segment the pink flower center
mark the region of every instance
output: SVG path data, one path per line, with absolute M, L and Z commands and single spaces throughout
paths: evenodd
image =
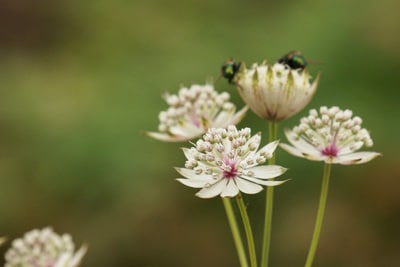
M 235 165 L 235 161 L 230 159 L 226 159 L 228 160 L 225 160 L 226 170 L 223 170 L 223 177 L 227 179 L 233 179 L 237 176 L 238 172 Z
M 334 143 L 332 144 L 330 144 L 321 151 L 322 155 L 327 156 L 329 156 L 336 157 L 338 153 L 338 149 Z

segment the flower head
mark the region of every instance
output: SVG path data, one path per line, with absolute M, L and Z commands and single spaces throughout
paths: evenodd
M 346 165 L 365 163 L 380 155 L 380 153 L 374 152 L 354 152 L 365 146 L 370 147 L 374 144 L 367 130 L 361 127 L 362 120 L 359 116 L 352 117 L 352 111 L 348 110 L 341 110 L 337 107 L 328 108 L 323 106 L 318 113 L 315 109 L 310 110 L 309 116 L 301 119 L 301 123 L 292 130 L 285 129 L 285 133 L 291 145 L 285 144 L 279 144 L 282 148 L 292 155 L 316 161 L 324 161 L 329 164 L 336 163 Z
M 237 124 L 244 116 L 248 108 L 246 106 L 236 113 L 236 109 L 235 105 L 229 101 L 230 95 L 226 92 L 218 93 L 211 84 L 205 85 L 193 85 L 189 88 L 184 87 L 180 89 L 178 95 L 165 94 L 164 97 L 169 107 L 166 111 L 161 111 L 159 115 L 160 124 L 158 128 L 160 132 L 146 132 L 149 136 L 162 141 L 168 141 L 173 142 L 186 141 L 200 136 L 206 132 L 210 128 L 225 128 L 229 125 Z
M 51 228 L 48 227 L 41 230 L 36 229 L 26 233 L 23 238 L 16 239 L 12 243 L 12 247 L 6 252 L 5 256 L 6 262 L 5 267 L 18 267 L 22 266 L 27 267 L 74 267 L 79 266 L 80 262 L 87 250 L 86 246 L 82 246 L 75 254 L 74 249 L 74 245 L 70 235 L 66 234 L 61 236 L 53 232 Z
M 264 63 L 260 65 L 254 64 L 252 68 L 247 69 L 243 62 L 239 71 L 235 78 L 239 93 L 245 102 L 255 114 L 264 119 L 270 121 L 280 121 L 288 118 L 294 115 L 303 109 L 310 101 L 316 91 L 319 78 L 319 74 L 312 84 L 310 83 L 311 77 L 307 69 L 292 69 L 282 63 L 278 63 L 271 65 Z
M 184 178 L 176 179 L 181 183 L 190 187 L 197 188 L 202 188 L 196 195 L 202 198 L 211 198 L 219 195 L 222 197 L 234 197 L 241 192 L 249 194 L 254 194 L 259 192 L 263 189 L 261 185 L 272 186 L 281 184 L 285 181 L 267 181 L 284 173 L 286 169 L 280 166 L 274 165 L 259 165 L 265 163 L 267 159 L 271 158 L 278 144 L 278 141 L 270 143 L 258 150 L 261 139 L 260 133 L 251 137 L 251 130 L 247 128 L 239 130 L 234 126 L 228 126 L 227 129 L 217 128 L 212 128 L 196 143 L 195 147 L 183 149 L 186 159 L 185 168 L 175 168 Z

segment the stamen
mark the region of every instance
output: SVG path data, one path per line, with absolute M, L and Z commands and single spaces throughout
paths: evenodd
M 321 151 L 322 155 L 327 156 L 329 156 L 336 157 L 338 153 L 338 149 L 335 144 L 330 144 Z
M 228 158 L 225 162 L 225 168 L 223 168 L 223 172 L 222 173 L 223 177 L 228 179 L 232 179 L 237 177 L 238 171 L 236 168 L 235 164 L 236 162 L 229 159 Z

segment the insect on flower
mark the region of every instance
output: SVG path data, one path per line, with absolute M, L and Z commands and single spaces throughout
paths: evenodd
M 296 51 L 292 51 L 286 54 L 279 59 L 278 58 L 278 63 L 280 63 L 286 65 L 292 69 L 305 69 L 308 63 L 305 58 L 300 52 L 295 50 Z
M 234 80 L 235 76 L 239 69 L 241 64 L 240 62 L 237 62 L 232 59 L 230 59 L 224 63 L 221 68 L 221 76 L 227 79 L 230 84 L 234 84 L 235 83 Z

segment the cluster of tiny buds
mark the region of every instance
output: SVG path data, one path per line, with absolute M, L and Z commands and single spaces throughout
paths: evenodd
M 67 234 L 60 236 L 53 232 L 51 228 L 47 227 L 42 230 L 33 230 L 25 234 L 23 238 L 20 238 L 13 241 L 12 246 L 7 252 L 5 256 L 7 262 L 5 266 L 53 266 L 57 260 L 61 253 L 73 253 L 74 247 L 71 236 Z
M 368 147 L 372 146 L 373 142 L 367 130 L 361 127 L 362 119 L 356 116 L 352 118 L 353 114 L 351 110 L 341 110 L 337 107 L 328 108 L 324 106 L 320 108 L 319 115 L 317 110 L 313 109 L 309 111 L 309 116 L 302 118 L 300 125 L 294 127 L 293 131 L 297 136 L 299 138 L 303 138 L 315 146 L 323 146 L 334 142 L 337 145 L 351 145 L 353 143 L 359 142 Z
M 271 157 L 266 151 L 262 151 L 256 156 L 248 156 L 253 152 L 254 154 L 260 143 L 261 139 L 260 134 L 257 134 L 252 137 L 250 128 L 245 128 L 238 131 L 235 126 L 228 126 L 228 129 L 216 128 L 210 128 L 203 138 L 197 141 L 195 147 L 190 148 L 190 155 L 185 164 L 186 168 L 195 170 L 196 174 L 206 174 L 219 175 L 221 171 L 228 172 L 232 171 L 233 165 L 239 175 L 246 167 L 257 164 L 261 164 Z M 250 172 L 245 174 L 250 176 L 254 175 Z
M 235 126 L 228 126 L 227 129 L 219 128 L 213 128 L 208 131 L 203 137 L 204 141 L 211 143 L 215 143 L 217 144 L 222 142 L 222 140 L 226 139 L 232 142 L 236 147 L 244 145 L 250 137 L 251 133 L 251 132 L 250 128 L 244 128 L 238 131 Z
M 193 85 L 189 88 L 184 87 L 180 89 L 177 95 L 171 95 L 167 93 L 163 96 L 169 106 L 168 110 L 159 112 L 159 117 L 160 123 L 158 129 L 162 132 L 168 131 L 169 127 L 174 126 L 188 120 L 193 120 L 194 124 L 199 123 L 196 126 L 200 127 L 202 122 L 197 120 L 197 118 L 212 119 L 221 109 L 226 110 L 231 110 L 235 108 L 233 103 L 227 102 L 231 96 L 227 92 L 219 93 L 215 91 L 212 85 Z

